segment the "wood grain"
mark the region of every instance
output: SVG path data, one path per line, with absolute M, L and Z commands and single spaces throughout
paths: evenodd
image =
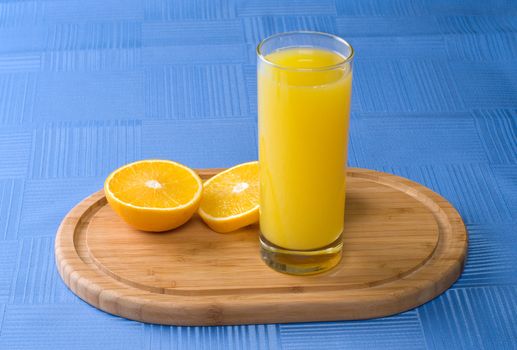
M 323 274 L 311 276 L 291 276 L 278 273 L 266 267 L 259 257 L 258 226 L 251 226 L 234 233 L 219 234 L 209 230 L 197 216 L 180 228 L 166 233 L 144 233 L 128 227 L 108 206 L 102 190 L 82 201 L 64 218 L 56 237 L 56 264 L 63 279 L 72 291 L 92 305 L 107 312 L 143 322 L 180 325 L 209 325 L 361 319 L 384 316 L 404 311 L 422 304 L 443 292 L 458 278 L 462 270 L 467 250 L 467 234 L 460 216 L 446 200 L 423 186 L 403 178 L 370 170 L 349 169 L 345 223 L 343 259 L 337 267 Z M 201 177 L 208 178 L 221 169 L 199 170 Z

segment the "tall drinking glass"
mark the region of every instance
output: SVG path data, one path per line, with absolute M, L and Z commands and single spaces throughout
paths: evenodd
M 353 48 L 345 41 L 337 36 L 316 32 L 291 32 L 274 35 L 262 41 L 257 48 L 257 56 L 260 184 L 260 232 L 261 256 L 267 265 L 278 271 L 293 274 L 312 274 L 330 269 L 340 261 L 344 222 L 347 150 L 352 79 Z

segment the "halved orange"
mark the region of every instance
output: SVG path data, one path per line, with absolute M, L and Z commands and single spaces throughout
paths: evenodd
M 116 170 L 108 176 L 105 182 L 104 189 L 107 200 L 116 213 L 122 217 L 128 224 L 140 230 L 157 232 L 171 230 L 187 222 L 198 208 L 202 193 L 202 182 L 198 175 L 191 169 L 181 164 L 166 160 L 143 160 L 128 164 Z
M 208 226 L 215 231 L 223 233 L 233 231 L 248 225 L 258 222 L 259 216 L 259 174 L 258 161 L 238 165 L 222 172 L 212 177 L 204 183 L 203 196 L 198 212 L 201 217 Z

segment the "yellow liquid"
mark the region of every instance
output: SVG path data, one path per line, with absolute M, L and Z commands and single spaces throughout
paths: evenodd
M 260 228 L 263 235 L 268 241 L 280 247 L 293 250 L 311 250 L 325 247 L 338 239 L 343 230 L 344 220 L 346 164 L 352 75 L 351 66 L 347 64 L 335 69 L 305 70 L 284 69 L 259 61 L 258 78 L 259 145 L 260 177 Z M 322 68 L 342 62 L 344 58 L 336 53 L 322 49 L 300 47 L 280 50 L 266 56 L 266 60 L 281 67 L 302 68 Z

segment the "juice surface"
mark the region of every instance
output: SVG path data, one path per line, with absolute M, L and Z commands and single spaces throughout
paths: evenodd
M 350 66 L 346 63 L 334 69 L 324 68 L 343 62 L 343 57 L 335 52 L 315 48 L 301 47 L 278 50 L 266 56 L 266 60 L 276 65 L 260 62 L 258 71 L 259 151 L 261 192 L 260 197 L 260 226 L 263 236 L 272 243 L 283 248 L 295 250 L 310 250 L 323 247 L 335 241 L 343 231 L 344 217 L 346 164 L 352 75 Z M 311 69 L 317 70 L 301 70 L 292 68 Z

